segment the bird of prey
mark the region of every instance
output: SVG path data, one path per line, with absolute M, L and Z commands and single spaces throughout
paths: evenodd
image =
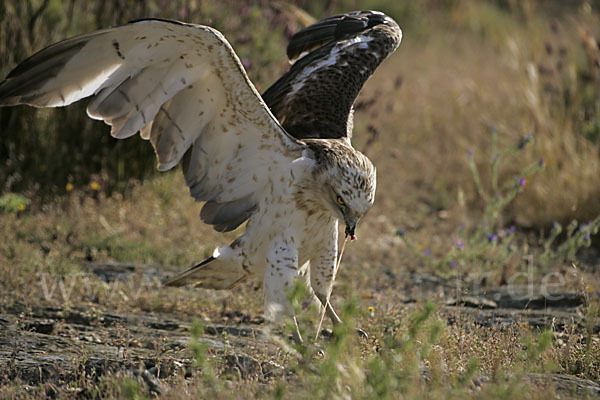
M 340 322 L 329 302 L 337 265 L 338 221 L 345 223 L 345 235 L 354 237 L 357 222 L 372 206 L 375 193 L 375 169 L 369 160 L 351 146 L 352 106 L 363 84 L 376 68 L 400 43 L 401 31 L 394 20 L 379 12 L 363 11 L 330 17 L 302 30 L 292 37 L 287 50 L 292 66 L 264 95 L 264 101 L 248 78 L 235 52 L 221 33 L 211 27 L 159 19 L 145 19 L 71 38 L 45 48 L 15 67 L 0 85 L 0 106 L 26 104 L 38 107 L 60 107 L 91 96 L 87 109 L 88 116 L 111 125 L 111 135 L 120 139 L 139 134 L 155 148 L 159 171 L 167 171 L 180 163 L 191 194 L 197 201 L 204 201 L 200 218 L 219 232 L 231 231 L 247 221 L 244 233 L 229 245 L 218 247 L 210 258 L 165 282 L 169 286 L 193 285 L 206 288 L 230 289 L 253 275 L 264 279 L 265 318 L 275 322 L 287 317 L 295 318 L 286 293 L 296 278 L 304 277 L 334 323 Z

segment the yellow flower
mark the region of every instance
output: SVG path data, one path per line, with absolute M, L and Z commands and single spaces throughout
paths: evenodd
M 74 185 L 71 183 L 67 183 L 65 189 L 66 187 L 66 191 L 70 192 L 71 191 L 74 189 Z
M 372 313 L 375 311 L 374 307 L 370 306 L 369 305 L 368 310 L 371 314 Z
M 99 183 L 98 183 L 94 181 L 89 184 L 91 185 L 89 185 L 92 190 L 97 191 L 101 188 L 100 187 Z
M 17 207 L 18 211 L 24 211 L 26 209 L 26 205 L 24 204 L 19 204 Z

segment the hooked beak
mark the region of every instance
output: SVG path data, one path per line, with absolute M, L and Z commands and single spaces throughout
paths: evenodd
M 346 236 L 350 236 L 351 240 L 356 240 L 357 238 L 355 235 L 355 229 L 357 224 L 357 220 L 346 220 L 345 223 L 346 223 L 346 227 L 345 232 Z

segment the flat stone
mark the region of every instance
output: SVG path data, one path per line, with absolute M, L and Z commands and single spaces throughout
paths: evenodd
M 484 309 L 494 309 L 499 306 L 495 302 L 484 297 L 472 296 L 461 296 L 458 300 L 454 299 L 448 300 L 446 304 L 448 306 L 455 306 L 459 305 L 465 307 Z

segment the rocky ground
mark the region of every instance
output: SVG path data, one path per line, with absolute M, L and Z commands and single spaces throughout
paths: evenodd
M 150 393 L 160 394 L 168 390 L 169 381 L 189 378 L 198 372 L 189 349 L 190 332 L 195 321 L 175 318 L 171 315 L 156 313 L 107 313 L 88 307 L 66 307 L 32 306 L 15 303 L 7 307 L 0 307 L 0 384 L 7 385 L 15 381 L 34 387 L 45 384 L 46 394 L 52 395 L 53 391 L 64 393 L 65 387 L 82 379 L 96 381 L 105 376 L 131 375 L 145 384 Z M 440 313 L 446 317 L 449 324 L 474 324 L 481 327 L 505 329 L 516 324 L 551 330 L 557 339 L 567 342 L 569 335 L 578 335 L 585 331 L 587 324 L 581 310 L 587 300 L 581 293 L 555 291 L 548 294 L 528 293 L 527 287 L 491 290 L 455 298 L 456 282 L 443 280 L 430 274 L 413 274 L 404 280 L 406 296 L 399 299 L 407 309 L 436 292 L 445 291 L 449 294 L 445 305 L 440 306 Z M 268 358 L 281 350 L 280 344 L 271 333 L 266 333 L 262 315 L 250 315 L 223 309 L 222 313 L 214 318 L 218 323 L 203 321 L 204 334 L 196 340 L 205 344 L 218 361 L 220 373 L 247 380 L 266 382 L 293 372 Z M 162 279 L 171 268 L 161 266 L 109 263 L 84 265 L 84 268 L 108 282 L 129 279 L 132 274 Z M 528 373 L 525 378 L 534 382 L 552 383 L 558 391 L 600 396 L 600 383 L 570 375 Z M 474 379 L 474 385 L 484 385 L 493 378 L 482 374 Z M 93 395 L 81 387 L 74 387 L 71 393 L 82 396 Z M 593 323 L 593 335 L 600 333 L 600 320 Z M 408 290 L 417 287 L 418 291 Z

